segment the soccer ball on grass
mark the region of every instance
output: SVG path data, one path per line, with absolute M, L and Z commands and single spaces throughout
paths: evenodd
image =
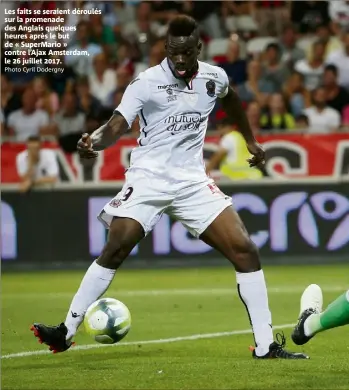
M 131 324 L 131 315 L 129 310 L 125 304 L 113 298 L 103 298 L 91 304 L 86 313 L 84 319 L 84 323 L 86 331 L 89 334 L 98 342 L 104 344 L 113 344 L 118 342 L 124 338 L 130 330 Z

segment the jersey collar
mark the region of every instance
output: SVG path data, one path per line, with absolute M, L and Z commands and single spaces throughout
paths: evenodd
M 182 81 L 187 85 L 188 89 L 192 89 L 192 83 L 193 81 L 197 76 L 200 72 L 200 61 L 198 61 L 198 71 L 194 74 L 190 80 L 187 80 L 176 77 L 171 68 L 169 65 L 167 57 L 161 62 L 160 66 L 166 73 L 170 73 L 175 80 L 180 80 Z

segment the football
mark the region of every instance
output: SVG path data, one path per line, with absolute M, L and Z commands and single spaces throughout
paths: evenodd
M 126 305 L 122 303 L 122 302 L 112 298 L 103 298 L 91 304 L 86 313 L 84 319 L 84 325 L 87 333 L 91 335 L 94 339 L 96 341 L 103 344 L 113 344 L 118 342 L 124 338 L 130 330 L 131 324 L 131 315 L 129 310 Z

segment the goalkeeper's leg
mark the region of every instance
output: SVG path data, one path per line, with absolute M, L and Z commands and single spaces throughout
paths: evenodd
M 298 345 L 302 345 L 309 341 L 314 335 L 329 329 L 335 328 L 349 324 L 349 290 L 341 295 L 335 300 L 322 312 L 322 293 L 320 287 L 316 285 L 310 285 L 303 293 L 301 301 L 301 314 L 298 322 L 292 334 L 293 341 Z

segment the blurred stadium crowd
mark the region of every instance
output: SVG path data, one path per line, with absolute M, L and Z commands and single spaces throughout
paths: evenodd
M 65 25 L 76 26 L 76 31 L 63 38 L 68 44 L 68 48 L 87 50 L 91 56 L 72 56 L 60 59 L 62 64 L 50 64 L 51 68 L 64 66 L 64 73 L 47 72 L 43 73 L 5 72 L 5 54 L 4 23 L 2 23 L 1 59 L 2 63 L 1 88 L 1 130 L 3 135 L 22 142 L 35 135 L 56 137 L 66 152 L 73 152 L 81 132 L 92 131 L 109 118 L 113 110 L 119 103 L 126 87 L 137 74 L 149 67 L 159 64 L 165 56 L 164 43 L 167 22 L 177 13 L 187 13 L 199 21 L 204 48 L 200 59 L 224 68 L 243 103 L 254 131 L 258 133 L 276 131 L 281 132 L 300 131 L 308 133 L 327 133 L 349 130 L 349 0 L 323 1 L 154 1 L 148 2 L 132 0 L 110 2 L 74 1 L 56 1 L 3 2 L 2 7 L 42 8 L 49 9 L 62 8 L 101 9 L 101 14 L 65 15 Z M 218 102 L 210 118 L 209 129 L 214 130 L 224 118 Z M 139 129 L 136 122 L 132 134 L 137 135 Z

